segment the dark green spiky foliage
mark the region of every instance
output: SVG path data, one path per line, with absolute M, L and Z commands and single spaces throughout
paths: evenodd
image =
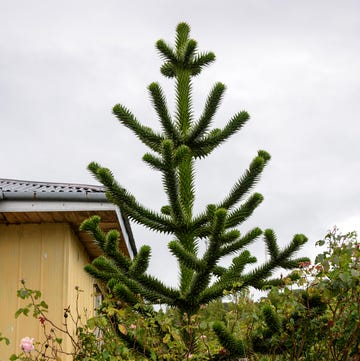
M 146 273 L 150 255 L 150 247 L 142 247 L 133 261 L 124 256 L 117 247 L 119 236 L 113 232 L 105 234 L 99 229 L 99 219 L 95 217 L 85 222 L 82 227 L 92 234 L 105 256 L 99 258 L 85 268 L 91 275 L 107 284 L 114 294 L 131 305 L 137 302 L 138 298 L 153 303 L 162 303 L 178 309 L 185 323 L 199 310 L 200 306 L 220 297 L 226 292 L 236 292 L 247 286 L 262 287 L 263 283 L 277 267 L 292 268 L 304 259 L 292 259 L 293 255 L 307 239 L 301 235 L 296 235 L 289 246 L 280 251 L 274 233 L 270 230 L 265 231 L 264 237 L 270 257 L 266 263 L 255 269 L 246 272 L 246 266 L 257 261 L 245 248 L 260 237 L 262 232 L 258 227 L 242 235 L 236 228 L 249 218 L 264 198 L 258 193 L 248 195 L 249 190 L 255 185 L 270 158 L 266 151 L 260 150 L 243 174 L 222 201 L 208 205 L 203 212 L 194 215 L 195 184 L 194 161 L 205 157 L 242 128 L 249 118 L 248 112 L 241 111 L 234 115 L 222 129 L 211 129 L 212 122 L 225 90 L 224 84 L 216 83 L 209 93 L 202 114 L 196 119 L 192 107 L 192 77 L 199 75 L 203 69 L 216 59 L 212 52 L 198 52 L 196 41 L 189 38 L 190 27 L 181 22 L 176 28 L 175 48 L 160 40 L 155 44 L 164 62 L 160 70 L 164 76 L 175 80 L 176 106 L 174 114 L 170 114 L 164 93 L 159 83 L 152 83 L 148 88 L 152 102 L 162 127 L 162 132 L 158 132 L 140 123 L 127 108 L 119 104 L 114 106 L 113 111 L 118 120 L 135 134 L 152 151 L 144 155 L 143 160 L 152 168 L 161 173 L 163 186 L 169 202 L 158 211 L 152 210 L 139 203 L 131 193 L 116 181 L 110 171 L 96 163 L 90 163 L 89 170 L 106 187 L 108 199 L 118 206 L 129 219 L 144 226 L 150 230 L 171 235 L 172 239 L 167 247 L 179 263 L 179 283 L 177 288 L 168 287 L 159 280 Z M 233 345 L 234 340 L 217 326 L 223 344 L 240 353 L 242 347 Z M 194 337 L 183 335 L 190 353 L 195 347 Z M 220 265 L 222 259 L 230 254 L 234 257 L 230 266 L 226 268 Z M 203 255 L 198 254 L 199 242 L 206 242 L 207 247 Z

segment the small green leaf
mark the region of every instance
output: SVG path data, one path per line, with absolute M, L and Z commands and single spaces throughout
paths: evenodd
M 208 323 L 205 321 L 201 321 L 200 325 L 200 329 L 203 330 L 207 329 L 208 327 Z
M 87 325 L 90 329 L 94 329 L 96 327 L 96 323 L 94 318 L 89 318 L 91 319 L 88 319 L 86 323 L 87 323 Z
M 10 344 L 10 340 L 6 337 L 2 336 L 1 332 L 0 335 L 0 342 L 3 341 L 7 344 L 5 345 L 9 345 Z
M 39 305 L 39 307 L 41 307 L 45 309 L 48 309 L 48 306 L 46 302 L 45 301 L 41 301 Z
M 347 273 L 341 273 L 339 276 L 340 279 L 345 283 L 349 283 L 351 279 L 350 275 Z
M 29 310 L 30 312 L 29 308 L 21 308 L 17 310 L 15 314 L 15 318 L 18 318 L 21 314 L 25 314 L 23 315 L 28 316 Z
M 21 299 L 25 299 L 29 297 L 30 295 L 30 291 L 26 289 L 23 288 L 17 291 L 18 298 L 19 296 Z
M 351 269 L 351 271 L 350 271 L 352 276 L 355 278 L 360 278 L 360 272 L 359 270 Z
M 157 361 L 157 359 L 156 355 L 154 351 L 151 351 L 151 360 L 156 361 Z

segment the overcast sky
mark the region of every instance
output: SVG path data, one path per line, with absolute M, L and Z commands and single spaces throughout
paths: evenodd
M 190 23 L 192 37 L 198 41 L 200 50 L 215 52 L 218 60 L 194 81 L 195 115 L 200 113 L 208 92 L 216 81 L 227 84 L 227 91 L 215 121 L 215 127 L 221 127 L 236 112 L 244 109 L 250 113 L 251 119 L 244 129 L 197 166 L 198 206 L 219 201 L 249 164 L 258 149 L 266 149 L 273 157 L 256 189 L 266 198 L 249 222 L 242 227 L 243 232 L 256 225 L 262 228 L 273 228 L 284 246 L 296 232 L 309 236 L 309 245 L 303 250 L 313 256 L 313 244 L 335 225 L 341 226 L 343 231 L 357 229 L 360 221 L 360 124 L 360 41 L 360 1 L 336 0 L 252 0 L 114 1 L 66 0 L 58 1 L 0 0 L 0 130 L 1 178 L 97 184 L 85 168 L 90 161 L 97 161 L 111 169 L 119 181 L 144 204 L 157 209 L 165 203 L 159 176 L 142 162 L 141 158 L 146 149 L 129 130 L 120 125 L 111 113 L 112 106 L 119 102 L 130 108 L 140 121 L 158 129 L 157 120 L 150 103 L 146 88 L 152 81 L 159 81 L 167 91 L 168 100 L 172 105 L 173 93 L 172 82 L 160 75 L 159 69 L 161 62 L 153 44 L 160 38 L 173 43 L 176 24 L 182 21 Z M 152 270 L 165 281 L 173 282 L 177 274 L 173 258 L 167 255 L 165 239 L 134 226 L 134 232 L 137 244 L 149 243 L 153 248 Z M 261 259 L 264 254 L 262 243 L 258 243 L 254 249 Z

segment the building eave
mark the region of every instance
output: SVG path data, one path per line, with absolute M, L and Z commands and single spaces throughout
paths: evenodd
M 118 230 L 121 235 L 121 240 L 124 244 L 123 251 L 133 258 L 137 252 L 135 243 L 128 219 L 123 215 L 118 207 L 107 200 L 103 187 L 82 185 L 6 180 L 2 180 L 3 184 L 11 184 L 8 188 L 4 187 L 5 191 L 0 186 L 0 223 L 5 224 L 33 223 L 56 222 L 65 222 L 70 224 L 75 232 L 83 243 L 92 259 L 101 254 L 100 250 L 90 239 L 86 232 L 80 232 L 79 227 L 83 220 L 94 215 L 98 215 L 102 218 L 101 225 L 105 232 L 113 228 Z M 35 187 L 41 190 L 39 191 L 34 190 Z M 26 186 L 21 188 L 18 184 Z

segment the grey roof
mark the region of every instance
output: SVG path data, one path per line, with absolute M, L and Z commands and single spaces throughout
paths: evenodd
M 102 201 L 106 201 L 105 188 L 101 186 L 77 184 L 48 182 L 28 181 L 24 180 L 4 179 L 0 179 L 0 199 L 13 199 L 62 200 L 87 201 L 91 200 Z
M 4 179 L 0 179 L 0 187 L 3 192 L 65 192 L 100 193 L 104 193 L 104 187 L 100 186 L 88 185 L 77 184 L 45 182 L 28 181 L 22 180 Z

